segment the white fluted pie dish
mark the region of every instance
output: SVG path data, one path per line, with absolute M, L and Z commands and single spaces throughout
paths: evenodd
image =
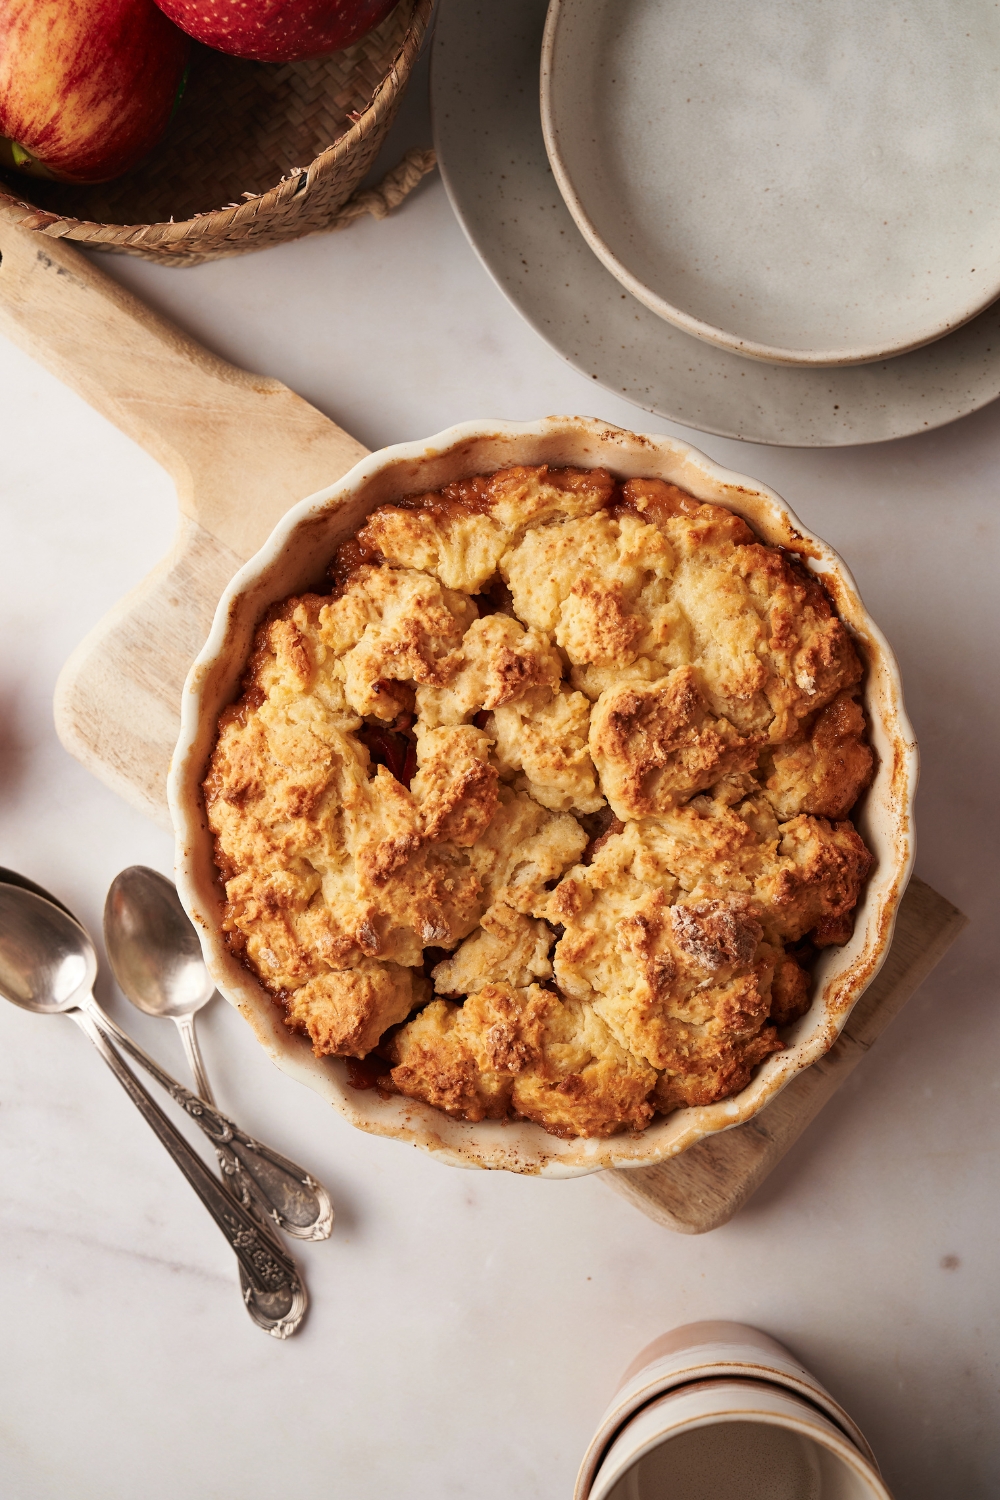
M 209 639 L 189 675 L 183 695 L 181 732 L 169 776 L 169 799 L 177 837 L 177 882 L 182 901 L 199 930 L 207 963 L 220 991 L 241 1011 L 276 1064 L 320 1093 L 357 1127 L 421 1147 L 451 1164 L 560 1176 L 655 1163 L 754 1115 L 794 1076 L 826 1052 L 887 954 L 895 916 L 913 861 L 912 809 L 917 777 L 917 750 L 903 704 L 898 668 L 887 642 L 865 610 L 852 578 L 840 557 L 805 529 L 773 491 L 720 467 L 678 439 L 636 434 L 587 418 L 549 418 L 530 424 L 491 422 L 461 424 L 423 442 L 398 445 L 369 456 L 334 485 L 292 508 L 263 547 L 236 575 L 220 602 Z M 608 468 L 617 477 L 661 478 L 740 514 L 764 542 L 794 551 L 822 580 L 866 664 L 863 698 L 878 763 L 874 780 L 852 816 L 876 861 L 858 907 L 854 935 L 844 947 L 826 949 L 816 964 L 814 995 L 809 1010 L 786 1034 L 787 1046 L 764 1063 L 744 1090 L 725 1101 L 657 1117 L 644 1132 L 601 1139 L 560 1139 L 525 1121 L 464 1123 L 414 1100 L 351 1087 L 345 1060 L 314 1057 L 308 1040 L 287 1030 L 281 1009 L 252 973 L 227 947 L 221 925 L 223 894 L 201 790 L 221 710 L 237 698 L 257 624 L 270 605 L 320 584 L 338 546 L 354 534 L 374 507 L 513 464 Z

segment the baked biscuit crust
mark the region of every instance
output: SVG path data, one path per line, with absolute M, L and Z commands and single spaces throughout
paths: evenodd
M 656 479 L 616 482 L 607 471 L 515 467 L 378 509 L 332 564 L 333 591 L 288 599 L 261 622 L 239 702 L 223 713 L 203 793 L 226 893 L 226 938 L 321 1056 L 382 1057 L 384 1086 L 469 1121 L 519 1116 L 563 1137 L 643 1130 L 655 1113 L 714 1102 L 742 1089 L 810 1002 L 809 954 L 846 939 L 872 858 L 847 816 L 874 773 L 857 686 L 864 670 L 852 640 L 818 581 L 792 555 L 761 543 L 741 518 Z

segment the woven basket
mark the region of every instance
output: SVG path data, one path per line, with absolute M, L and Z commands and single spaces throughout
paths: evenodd
M 261 64 L 196 47 L 185 95 L 165 138 L 135 171 L 107 184 L 80 186 L 19 177 L 0 182 L 0 217 L 28 229 L 163 263 L 192 264 L 269 246 L 317 231 L 341 227 L 365 212 L 384 217 L 435 163 L 432 151 L 411 151 L 377 188 L 350 197 L 373 161 L 393 119 L 427 29 L 433 0 L 401 0 L 382 24 L 355 45 L 322 58 L 289 64 Z

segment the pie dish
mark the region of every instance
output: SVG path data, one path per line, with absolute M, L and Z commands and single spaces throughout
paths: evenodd
M 883 639 L 867 616 L 840 560 L 799 526 L 775 496 L 739 476 L 729 474 L 677 440 L 631 434 L 587 419 L 549 419 L 539 423 L 470 425 L 450 430 L 425 444 L 401 445 L 366 459 L 337 485 L 290 511 L 261 552 L 236 576 L 221 603 L 211 637 L 188 679 L 169 791 L 178 839 L 178 889 L 201 934 L 208 964 L 222 992 L 240 1008 L 279 1065 L 314 1086 L 360 1127 L 420 1145 L 454 1163 L 560 1175 L 659 1161 L 712 1132 L 748 1118 L 800 1069 L 825 1052 L 886 953 L 895 911 L 912 861 L 911 803 L 916 769 L 915 746 L 903 711 L 895 663 Z M 819 958 L 810 1009 L 785 1032 L 786 1048 L 771 1055 L 735 1097 L 677 1108 L 645 1129 L 621 1135 L 559 1138 L 526 1120 L 453 1119 L 419 1099 L 352 1088 L 343 1058 L 314 1057 L 305 1038 L 289 1033 L 270 994 L 225 942 L 220 885 L 202 790 L 221 712 L 238 697 L 258 622 L 269 608 L 319 585 L 339 546 L 354 536 L 367 514 L 381 506 L 514 465 L 541 465 L 555 469 L 608 470 L 620 480 L 655 479 L 742 516 L 761 540 L 796 553 L 807 569 L 820 577 L 867 668 L 862 692 L 878 769 L 857 813 L 858 826 L 875 860 L 850 941 Z M 630 794 L 623 785 L 615 794 L 620 802 Z

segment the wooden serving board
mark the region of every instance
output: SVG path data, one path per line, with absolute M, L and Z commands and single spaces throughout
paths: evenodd
M 176 482 L 180 515 L 172 552 L 85 638 L 62 670 L 55 695 L 56 727 L 66 748 L 108 786 L 169 828 L 165 797 L 166 772 L 178 732 L 181 690 L 189 667 L 208 635 L 217 601 L 234 572 L 255 552 L 290 506 L 344 475 L 368 450 L 281 383 L 246 373 L 211 354 L 60 241 L 0 224 L 0 330 L 62 379 L 161 462 Z M 855 1009 L 840 1040 L 826 1057 L 795 1079 L 761 1115 L 659 1166 L 606 1172 L 603 1179 L 661 1224 L 682 1232 L 701 1233 L 726 1222 L 742 1206 L 822 1107 L 949 946 L 967 919 L 923 882 L 913 880 L 904 898 L 887 964 Z

